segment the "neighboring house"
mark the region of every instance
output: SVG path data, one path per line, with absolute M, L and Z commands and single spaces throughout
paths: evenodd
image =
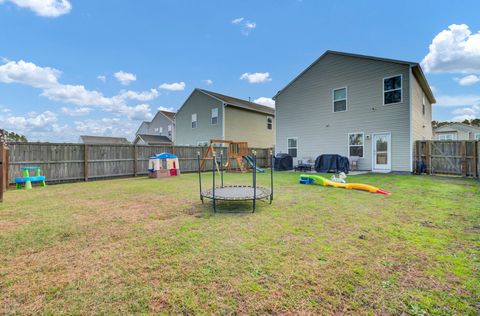
M 176 113 L 162 110 L 157 112 L 155 116 L 151 122 L 143 121 L 136 133 L 136 136 L 141 135 L 151 135 L 164 136 L 171 140 L 169 141 L 173 143 L 175 136 L 175 114 Z M 137 142 L 137 136 L 135 142 Z
M 414 140 L 432 139 L 433 134 L 431 125 L 432 105 L 436 101 L 421 68 L 418 63 L 331 51 L 327 51 L 285 87 L 275 95 L 276 107 L 276 152 L 291 153 L 295 161 L 315 159 L 319 154 L 338 154 L 351 157 L 358 157 L 358 169 L 386 172 L 391 171 L 412 171 Z
M 84 144 L 108 144 L 123 145 L 127 145 L 131 143 L 125 138 L 117 137 L 98 136 L 95 136 L 81 135 L 80 138 L 80 142 Z
M 176 133 L 175 144 L 192 146 L 205 145 L 212 139 L 239 141 L 246 141 L 250 147 L 265 148 L 272 147 L 274 143 L 275 128 L 274 119 L 274 109 L 269 107 L 244 100 L 197 88 L 191 94 L 177 112 L 176 117 Z
M 138 134 L 134 142 L 135 145 L 172 145 L 172 141 L 166 136 L 154 135 L 142 134 Z
M 444 125 L 435 129 L 434 132 L 434 138 L 437 140 L 480 140 L 480 127 L 474 126 L 469 125 L 461 123 L 449 123 L 451 124 Z

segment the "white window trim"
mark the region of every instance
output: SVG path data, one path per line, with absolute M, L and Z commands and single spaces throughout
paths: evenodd
M 218 111 L 218 107 L 216 108 L 212 108 L 211 111 L 211 125 L 218 125 L 218 116 L 219 118 Z M 216 109 L 217 113 L 215 117 L 213 115 L 213 110 Z M 215 123 L 213 123 L 213 119 L 216 117 L 217 118 L 217 122 Z
M 163 134 L 163 127 L 159 127 L 159 129 L 158 130 L 160 134 Z
M 425 98 L 425 94 L 422 90 L 422 115 L 425 116 L 426 116 L 426 105 Z
M 198 128 L 198 117 L 197 113 L 192 113 L 191 118 L 191 128 L 194 129 Z M 194 126 L 193 128 L 193 123 L 195 122 L 195 128 Z M 193 118 L 195 115 L 195 120 L 194 122 Z
M 347 86 L 343 86 L 345 87 L 340 87 L 332 89 L 332 112 L 334 113 L 338 113 L 347 112 L 348 108 L 348 90 Z M 346 106 L 345 110 L 341 111 L 335 111 L 334 105 L 335 101 L 342 101 L 345 100 L 346 104 Z M 335 100 L 334 96 L 334 92 L 337 90 L 341 90 L 339 89 L 345 89 L 346 91 L 345 95 L 345 99 L 336 100 Z
M 444 141 L 457 140 L 457 134 L 453 132 L 448 132 L 444 133 L 439 133 L 438 136 L 438 140 Z M 447 139 L 446 136 L 448 135 L 452 135 L 452 139 Z M 443 136 L 445 137 L 442 137 Z M 444 139 L 441 139 L 442 138 Z
M 348 156 L 350 159 L 350 146 L 360 146 L 358 145 L 350 145 L 350 135 L 361 134 L 362 134 L 362 143 L 363 151 L 362 149 L 363 156 L 361 157 L 357 156 L 361 159 L 365 157 L 365 136 L 364 132 L 349 132 L 347 136 L 347 146 Z
M 291 149 L 295 148 L 297 152 L 297 153 L 296 157 L 291 157 L 294 158 L 298 158 L 298 148 L 299 146 L 298 141 L 298 137 L 287 137 L 287 154 L 289 154 L 289 149 Z M 289 144 L 289 140 L 291 139 L 295 139 L 296 141 L 296 147 L 290 147 Z
M 274 130 L 273 129 L 273 118 L 268 116 L 267 117 L 267 130 Z M 268 126 L 271 125 L 271 128 L 269 129 Z M 269 121 L 270 119 L 270 123 Z
M 396 74 L 398 75 L 387 76 L 389 77 L 384 77 L 382 80 L 382 93 L 383 105 L 388 106 L 403 103 L 403 75 L 401 74 Z M 385 93 L 391 91 L 399 90 L 400 88 L 401 94 L 401 98 L 400 102 L 385 104 Z M 385 79 L 389 79 L 392 78 L 397 77 L 400 76 L 400 81 L 401 85 L 399 89 L 397 88 L 398 89 L 385 90 L 385 87 L 384 83 Z

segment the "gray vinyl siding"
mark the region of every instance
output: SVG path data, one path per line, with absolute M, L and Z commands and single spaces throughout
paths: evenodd
M 174 136 L 174 123 L 168 118 L 160 112 L 158 112 L 154 118 L 152 120 L 148 126 L 147 131 L 147 132 L 142 134 L 156 135 L 165 136 L 171 139 L 172 140 Z M 168 125 L 172 125 L 172 137 L 168 137 Z M 157 131 L 154 130 L 158 128 L 162 127 L 163 129 L 162 133 L 159 132 L 159 130 Z
M 456 126 L 443 126 L 441 127 L 436 129 L 434 138 L 437 139 L 439 135 L 444 134 L 455 134 L 457 138 L 456 140 L 473 140 L 475 139 L 475 135 L 476 133 L 480 133 L 480 128 L 470 127 L 472 128 L 456 128 Z
M 144 121 L 145 122 L 142 122 L 139 128 L 136 133 L 136 135 L 141 134 L 146 134 L 148 130 L 148 127 L 149 123 Z
M 176 136 L 175 141 L 176 145 L 185 145 L 196 146 L 198 142 L 207 142 L 211 139 L 223 139 L 223 103 L 220 101 L 197 90 L 194 91 L 181 108 L 176 115 Z M 211 110 L 214 108 L 218 108 L 218 121 L 216 125 L 211 125 Z M 197 113 L 197 128 L 191 128 L 191 116 L 193 113 Z
M 412 133 L 413 141 L 420 140 L 431 140 L 433 137 L 433 131 L 431 123 L 432 119 L 432 107 L 427 97 L 425 97 L 425 106 L 426 110 L 424 115 L 422 109 L 422 102 L 424 92 L 415 76 L 412 73 Z
M 393 171 L 410 171 L 409 69 L 408 65 L 331 54 L 327 54 L 276 97 L 276 152 L 287 152 L 287 138 L 292 137 L 298 137 L 298 149 L 297 160 L 314 159 L 321 154 L 338 154 L 348 156 L 348 133 L 357 132 L 363 132 L 365 136 L 364 143 L 364 158 L 360 159 L 358 163 L 359 169 L 372 170 L 372 133 L 391 132 L 391 152 L 392 160 L 391 167 Z M 402 74 L 402 103 L 390 105 L 383 105 L 383 78 Z M 341 87 L 347 87 L 347 111 L 333 113 L 332 96 L 332 90 Z

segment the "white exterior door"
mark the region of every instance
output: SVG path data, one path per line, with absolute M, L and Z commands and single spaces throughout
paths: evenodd
M 391 171 L 391 133 L 377 133 L 373 135 L 373 142 L 372 146 L 373 150 L 373 171 L 378 171 L 387 172 Z

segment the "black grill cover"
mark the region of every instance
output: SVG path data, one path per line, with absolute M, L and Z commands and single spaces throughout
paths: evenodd
M 322 173 L 333 172 L 343 172 L 348 175 L 349 169 L 349 161 L 347 157 L 342 156 L 335 154 L 325 154 L 317 157 L 315 163 L 315 170 Z
M 290 155 L 282 153 L 278 153 L 274 158 L 274 170 L 277 171 L 283 171 L 292 170 L 293 168 L 293 159 Z

